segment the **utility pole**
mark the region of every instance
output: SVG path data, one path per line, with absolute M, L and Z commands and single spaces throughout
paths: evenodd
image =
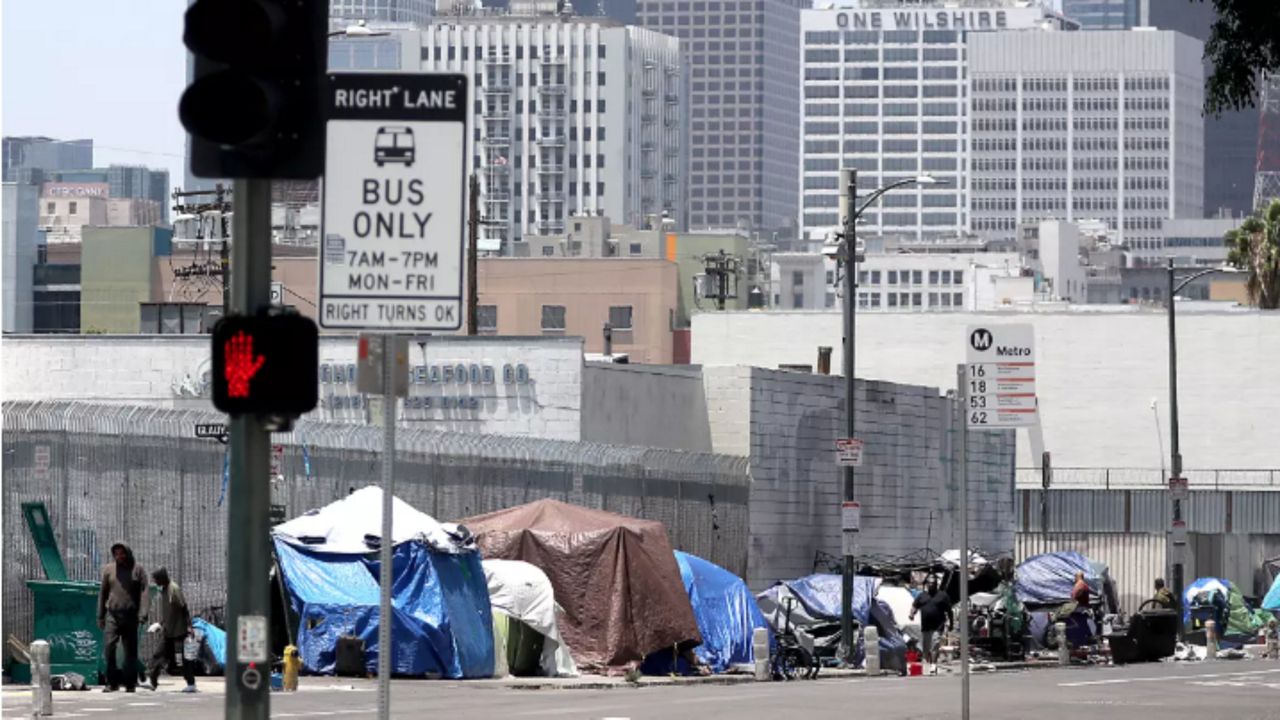
M 230 624 L 226 676 L 226 718 L 265 718 L 269 717 L 270 667 L 269 643 L 270 585 L 267 581 L 271 568 L 269 509 L 270 501 L 270 431 L 264 416 L 244 413 L 230 418 L 230 474 L 228 486 L 228 540 L 226 566 L 235 570 L 227 574 L 227 607 Z M 270 306 L 271 239 L 271 182 L 267 179 L 235 179 L 233 188 L 238 208 L 233 216 L 233 265 L 237 270 L 231 280 L 229 315 L 255 316 Z
M 844 192 L 840 201 L 840 217 L 843 224 L 843 288 L 844 332 L 842 354 L 842 369 L 845 380 L 845 438 L 855 438 L 856 423 L 855 372 L 856 252 L 856 228 L 857 212 L 856 197 L 857 169 L 840 170 L 840 179 Z M 854 591 L 855 561 L 857 531 L 842 528 L 842 542 L 841 629 L 840 644 L 842 663 L 853 665 L 854 649 L 852 606 Z M 843 467 L 843 483 L 842 500 L 847 503 L 856 502 L 856 474 L 852 464 Z M 866 648 L 865 652 L 878 652 L 878 648 Z
M 223 316 L 229 314 L 231 295 L 229 271 L 229 252 L 227 228 L 227 215 L 231 209 L 230 205 L 226 200 L 225 186 L 221 183 L 215 185 L 216 202 L 221 211 L 218 221 L 219 225 L 220 245 L 219 271 L 221 276 L 222 286 L 222 298 Z
M 469 183 L 468 247 L 467 272 L 468 303 L 467 312 L 467 335 L 474 336 L 478 331 L 478 231 L 480 223 L 479 208 L 480 185 L 477 175 L 473 172 L 470 176 Z
M 703 295 L 715 302 L 718 310 L 725 310 L 727 299 L 737 299 L 737 281 L 741 261 L 735 256 L 727 253 L 722 249 L 717 252 L 708 254 L 703 256 L 704 272 L 707 279 L 706 284 L 710 292 Z

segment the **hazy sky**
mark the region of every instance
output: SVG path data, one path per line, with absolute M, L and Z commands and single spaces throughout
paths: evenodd
M 61 139 L 92 138 L 95 144 L 95 165 L 104 166 L 111 163 L 138 164 L 170 169 L 172 184 L 181 185 L 185 136 L 177 116 L 177 103 L 185 84 L 186 51 L 181 39 L 185 0 L 3 0 L 2 11 L 2 130 L 5 135 L 45 135 Z

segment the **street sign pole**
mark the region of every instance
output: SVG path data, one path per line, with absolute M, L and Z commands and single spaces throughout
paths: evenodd
M 955 473 L 959 487 L 960 525 L 960 601 L 961 719 L 970 720 L 969 570 L 970 560 L 968 493 L 968 434 L 970 430 L 986 431 L 1035 426 L 1038 422 L 1038 405 L 1035 390 L 1035 328 L 1029 324 L 986 326 L 969 326 L 966 331 L 966 363 L 957 365 Z
M 396 440 L 396 335 L 386 334 L 380 337 L 382 342 L 383 440 L 381 469 L 382 499 L 382 519 L 380 545 L 380 605 L 378 643 L 378 716 L 380 720 L 387 720 L 390 715 L 390 685 L 393 657 L 391 628 L 392 624 L 391 591 L 393 580 L 393 527 L 394 467 Z
M 969 720 L 970 714 L 969 612 L 969 558 L 967 468 L 968 413 L 967 370 L 965 363 L 957 366 L 957 432 L 958 436 L 956 468 L 960 495 L 959 501 L 961 537 L 960 564 L 960 624 L 961 686 L 961 720 Z
M 228 492 L 228 530 L 227 567 L 235 570 L 227 573 L 227 609 L 232 638 L 225 677 L 226 690 L 225 717 L 229 720 L 266 720 L 270 715 L 269 694 L 270 659 L 265 636 L 270 616 L 269 580 L 271 551 L 269 542 L 270 466 L 270 434 L 263 417 L 243 413 L 230 419 L 230 472 Z M 270 179 L 235 179 L 234 184 L 235 211 L 233 217 L 231 314 L 254 315 L 270 304 L 271 262 Z

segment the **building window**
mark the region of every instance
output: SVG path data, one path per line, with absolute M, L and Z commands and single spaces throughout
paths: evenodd
M 894 285 L 898 284 L 898 272 L 893 270 L 887 272 L 887 284 Z
M 963 302 L 963 293 L 952 293 L 952 302 L 953 306 L 958 307 L 962 307 L 964 303 Z
M 952 277 L 953 279 L 953 284 L 959 285 L 963 283 L 963 278 L 964 274 L 963 271 L 958 271 L 953 271 Z
M 477 327 L 477 331 L 481 334 L 497 334 L 497 306 L 493 305 L 478 305 L 476 309 Z
M 629 246 L 629 251 L 631 255 L 640 255 L 642 252 L 642 244 L 638 242 L 632 242 Z
M 70 215 L 77 215 L 77 201 L 70 201 L 69 204 L 69 211 L 68 211 Z
M 802 287 L 804 284 L 804 275 L 802 271 L 793 271 L 792 276 L 792 282 L 793 286 L 798 286 Z
M 544 245 L 541 250 L 543 256 L 553 256 L 555 249 L 553 245 Z
M 804 298 L 803 293 L 795 293 L 792 298 L 793 302 L 792 309 L 804 309 Z
M 631 331 L 633 328 L 633 307 L 629 305 L 625 306 L 611 306 L 609 309 L 609 324 L 613 330 L 622 331 Z
M 53 202 L 47 202 L 46 214 L 51 215 L 55 214 L 56 210 L 56 204 Z
M 870 272 L 870 285 L 881 285 L 881 272 L 878 270 L 874 270 Z
M 557 305 L 543 305 L 541 309 L 541 328 L 544 333 L 563 333 L 565 330 L 566 314 L 566 307 Z

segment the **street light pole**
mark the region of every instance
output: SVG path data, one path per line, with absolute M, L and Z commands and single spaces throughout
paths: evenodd
M 1184 509 L 1180 501 L 1172 496 L 1173 479 L 1181 480 L 1183 468 L 1180 450 L 1180 434 L 1177 377 L 1177 351 L 1175 298 L 1180 291 L 1192 282 L 1206 275 L 1217 272 L 1232 272 L 1229 268 L 1207 268 L 1194 273 L 1177 282 L 1173 257 L 1167 261 L 1168 283 L 1167 311 L 1168 333 L 1170 424 L 1171 445 L 1170 450 L 1170 490 L 1172 505 L 1172 520 L 1180 523 L 1184 518 Z M 1176 606 L 1181 610 L 1185 583 L 1183 559 L 1185 540 L 1175 536 L 1174 545 L 1173 581 Z M 1179 637 L 1182 638 L 1183 628 L 1179 613 Z
M 897 181 L 873 191 L 861 205 L 857 205 L 857 169 L 840 170 L 839 180 L 842 192 L 839 198 L 839 215 L 842 226 L 841 242 L 836 253 L 837 260 L 843 264 L 843 325 L 842 368 L 845 380 L 845 431 L 847 439 L 854 439 L 856 427 L 855 369 L 856 289 L 856 275 L 859 258 L 857 248 L 856 225 L 863 212 L 885 194 L 895 189 L 912 185 L 937 185 L 941 181 L 926 175 Z M 839 658 L 844 664 L 853 665 L 854 649 L 852 609 L 857 531 L 844 529 L 842 519 L 841 532 L 842 551 L 841 628 Z M 846 465 L 843 469 L 842 500 L 848 503 L 856 502 L 856 478 L 854 466 Z
M 843 246 L 843 259 L 844 271 L 843 286 L 844 332 L 842 354 L 842 369 L 845 380 L 845 438 L 855 438 L 855 338 L 856 316 L 856 223 L 857 219 L 856 200 L 857 169 L 849 169 L 840 171 L 840 180 L 844 194 L 842 198 Z M 841 526 L 842 552 L 841 659 L 845 664 L 853 665 L 854 655 L 852 604 L 855 567 L 856 533 Z M 843 501 L 856 502 L 856 482 L 855 469 L 851 464 L 843 467 Z

